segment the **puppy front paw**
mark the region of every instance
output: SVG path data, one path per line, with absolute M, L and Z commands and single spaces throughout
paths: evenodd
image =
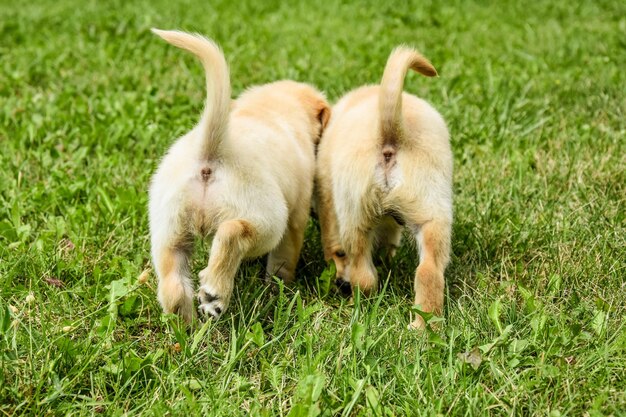
M 418 315 L 414 321 L 408 325 L 408 329 L 411 330 L 419 331 L 420 332 L 425 330 L 426 328 L 426 324 L 422 317 Z
M 198 310 L 200 314 L 207 317 L 211 317 L 216 319 L 220 317 L 226 307 L 223 299 L 211 288 L 207 285 L 204 285 L 199 288 L 198 295 L 199 305 Z

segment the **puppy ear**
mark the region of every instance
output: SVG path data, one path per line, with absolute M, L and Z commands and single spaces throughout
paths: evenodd
M 329 104 L 324 101 L 320 101 L 320 107 L 318 111 L 318 119 L 320 122 L 322 131 L 325 129 L 330 119 L 331 114 L 331 110 Z

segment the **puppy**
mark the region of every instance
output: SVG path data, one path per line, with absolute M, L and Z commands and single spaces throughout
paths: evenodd
M 401 241 L 402 227 L 406 226 L 418 243 L 420 261 L 415 276 L 415 302 L 423 311 L 442 313 L 444 286 L 444 271 L 449 261 L 452 214 L 452 179 L 453 161 L 446 124 L 438 112 L 423 100 L 403 92 L 404 79 L 409 68 L 429 77 L 438 75 L 431 63 L 416 51 L 405 47 L 399 47 L 392 52 L 386 65 L 380 86 L 365 86 L 348 93 L 333 108 L 333 115 L 319 146 L 316 178 L 318 205 L 324 252 L 326 260 L 333 259 L 337 267 L 338 284 L 343 279 L 366 294 L 377 289 L 377 273 L 372 261 L 373 245 L 385 246 L 392 256 Z M 419 314 L 410 326 L 419 329 L 423 328 L 425 324 Z
M 188 323 L 195 315 L 189 261 L 195 236 L 213 237 L 207 266 L 199 274 L 198 309 L 202 314 L 218 317 L 226 310 L 231 297 L 236 273 L 243 259 L 261 256 L 268 253 L 267 272 L 288 281 L 293 279 L 309 214 L 315 168 L 315 147 L 330 116 L 329 106 L 322 94 L 311 86 L 291 81 L 280 81 L 249 89 L 232 103 L 229 73 L 225 58 L 217 46 L 206 38 L 177 31 L 152 30 L 169 43 L 197 55 L 205 69 L 207 94 L 205 109 L 197 126 L 176 141 L 165 156 L 153 177 L 149 192 L 149 216 L 152 257 L 159 280 L 158 298 L 165 312 L 180 314 Z

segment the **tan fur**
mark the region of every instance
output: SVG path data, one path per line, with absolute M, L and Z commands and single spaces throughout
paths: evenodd
M 207 98 L 204 112 L 198 125 L 182 137 L 170 148 L 153 177 L 150 189 L 150 227 L 153 259 L 159 280 L 158 296 L 164 311 L 178 313 L 188 322 L 194 317 L 193 292 L 188 263 L 195 236 L 213 237 L 208 264 L 200 273 L 199 310 L 205 314 L 219 317 L 229 304 L 237 270 L 244 259 L 269 254 L 267 272 L 287 280 L 293 279 L 309 214 L 315 166 L 314 148 L 328 119 L 329 107 L 323 95 L 311 86 L 293 81 L 281 81 L 249 89 L 233 102 L 230 98 L 230 82 L 227 64 L 219 48 L 211 41 L 203 37 L 182 32 L 152 30 L 165 40 L 198 56 L 206 71 Z
M 428 61 L 416 51 L 404 46 L 393 51 L 388 60 L 380 86 L 361 87 L 347 94 L 334 106 L 332 116 L 319 145 L 317 168 L 317 201 L 325 258 L 334 260 L 337 266 L 337 276 L 366 293 L 376 291 L 378 283 L 376 270 L 372 262 L 372 250 L 375 245 L 382 246 L 392 255 L 400 243 L 402 228 L 395 220 L 402 222 L 415 237 L 420 249 L 420 262 L 415 275 L 415 303 L 425 311 L 441 313 L 443 305 L 444 280 L 443 275 L 449 260 L 452 213 L 452 157 L 446 125 L 439 113 L 423 100 L 402 92 L 404 79 L 409 68 L 428 76 L 437 75 L 436 71 Z M 410 326 L 423 329 L 424 323 L 418 315 Z

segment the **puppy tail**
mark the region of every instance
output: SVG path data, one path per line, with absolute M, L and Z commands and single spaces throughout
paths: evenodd
M 394 152 L 403 137 L 402 106 L 402 97 L 404 81 L 409 68 L 426 76 L 431 77 L 437 76 L 437 72 L 430 62 L 416 50 L 405 46 L 399 46 L 393 50 L 388 59 L 383 75 L 379 92 L 379 104 L 381 135 L 383 152 Z
M 199 58 L 205 70 L 207 93 L 205 107 L 199 126 L 202 130 L 201 158 L 206 159 L 217 154 L 219 150 L 220 143 L 227 133 L 231 95 L 231 89 L 228 66 L 224 56 L 219 47 L 212 41 L 200 35 L 187 33 L 179 31 L 168 31 L 152 28 L 151 31 L 172 45 L 191 52 Z

